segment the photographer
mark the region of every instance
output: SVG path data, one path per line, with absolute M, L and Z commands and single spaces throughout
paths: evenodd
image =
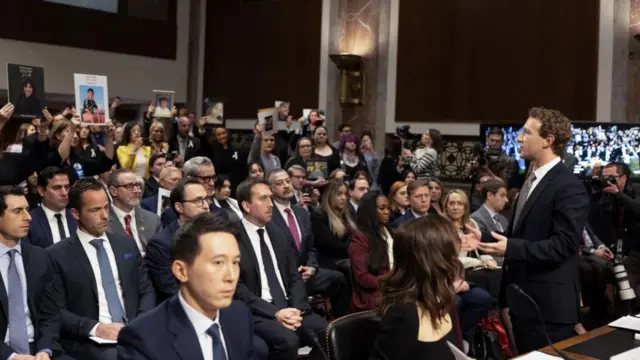
M 510 156 L 502 150 L 504 139 L 502 128 L 494 127 L 490 129 L 486 139 L 487 148 L 484 148 L 479 144 L 474 145 L 473 150 L 475 158 L 470 165 L 471 178 L 478 178 L 477 173 L 481 172 L 488 173 L 495 177 L 501 178 L 506 183 L 508 188 L 516 188 L 521 186 L 522 180 L 519 174 L 519 167 L 517 162 Z
M 618 244 L 616 251 L 618 256 L 626 255 L 625 263 L 631 286 L 638 294 L 638 285 L 640 285 L 640 198 L 640 185 L 631 183 L 628 178 L 629 172 L 627 167 L 622 163 L 610 163 L 603 168 L 601 177 L 594 176 L 591 182 L 593 193 L 592 210 L 591 214 L 594 231 L 605 244 Z M 622 243 L 622 250 L 618 247 Z
M 398 181 L 402 181 L 402 175 L 405 169 L 405 165 L 406 163 L 404 158 L 401 154 L 403 143 L 399 138 L 392 138 L 386 150 L 385 148 L 385 155 L 381 162 L 377 181 L 381 190 L 384 194 L 388 194 L 393 184 Z
M 442 146 L 442 136 L 439 130 L 434 129 L 430 129 L 422 135 L 420 141 L 417 142 L 417 147 L 414 152 L 404 147 L 401 154 L 406 158 L 410 159 L 409 163 L 411 170 L 415 173 L 418 180 L 429 180 L 433 178 L 438 177 L 439 173 L 438 160 L 438 151 L 440 151 Z

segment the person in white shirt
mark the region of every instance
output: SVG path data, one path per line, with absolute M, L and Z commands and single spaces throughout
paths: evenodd
M 134 239 L 139 250 L 144 255 L 148 240 L 162 229 L 160 218 L 158 215 L 143 209 L 139 206 L 141 192 L 141 183 L 135 174 L 131 171 L 127 169 L 119 169 L 111 173 L 108 180 L 109 190 L 113 200 L 111 208 L 109 227 L 109 231 L 118 234 L 127 236 Z
M 59 168 L 55 167 L 47 167 L 40 172 L 38 176 L 38 191 L 42 199 L 41 206 L 31 211 L 30 214 L 33 220 L 30 225 L 29 234 L 27 238 L 30 243 L 37 246 L 45 248 L 70 236 L 76 229 L 76 223 L 69 211 L 65 209 L 68 203 L 68 194 L 70 186 L 69 178 L 67 174 Z

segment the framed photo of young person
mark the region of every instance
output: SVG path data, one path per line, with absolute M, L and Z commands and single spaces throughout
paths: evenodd
M 153 90 L 154 103 L 155 109 L 152 117 L 159 118 L 173 118 L 172 110 L 174 106 L 175 93 L 174 91 L 158 90 Z
M 74 74 L 74 83 L 76 108 L 81 118 L 82 125 L 103 126 L 109 121 L 109 104 L 107 78 L 106 76 L 85 74 Z

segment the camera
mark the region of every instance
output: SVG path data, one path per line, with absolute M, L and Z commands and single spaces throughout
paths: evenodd
M 313 194 L 313 186 L 309 185 L 305 185 L 301 190 L 303 194 L 305 194 L 309 196 L 310 198 Z
M 624 301 L 629 300 L 635 299 L 636 295 L 634 289 L 630 285 L 627 272 L 625 267 L 622 262 L 617 259 L 614 259 L 608 264 L 612 271 L 614 275 L 615 280 L 618 286 L 620 299 Z
M 406 139 L 410 137 L 410 132 L 411 126 L 409 125 L 404 125 L 396 127 L 396 134 L 399 138 Z
M 591 185 L 594 190 L 601 191 L 608 186 L 609 186 L 609 183 L 614 184 L 615 184 L 616 178 L 615 176 L 603 176 L 605 177 L 596 178 L 592 178 L 591 181 Z

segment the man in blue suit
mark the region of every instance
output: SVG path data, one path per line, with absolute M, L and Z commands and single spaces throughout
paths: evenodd
M 214 359 L 250 360 L 266 358 L 266 354 L 256 350 L 253 334 L 253 318 L 247 306 L 233 298 L 239 275 L 240 252 L 234 229 L 229 222 L 209 213 L 202 213 L 192 221 L 183 225 L 175 235 L 175 243 L 172 251 L 173 255 L 172 272 L 180 284 L 178 293 L 151 311 L 133 321 L 120 331 L 118 338 L 118 360 L 146 359 L 155 360 Z
M 159 179 L 159 188 L 170 192 L 175 186 L 182 178 L 182 172 L 176 167 L 171 166 L 165 168 L 160 172 Z M 160 196 L 158 188 L 156 189 L 156 193 L 149 197 L 144 198 L 141 202 L 141 207 L 144 209 L 160 216 L 164 210 L 158 211 L 158 197 Z
M 184 178 L 191 177 L 199 179 L 201 183 L 205 188 L 208 198 L 212 199 L 215 192 L 215 183 L 216 173 L 213 163 L 207 157 L 197 156 L 186 162 L 183 167 L 183 174 Z M 172 208 L 168 208 L 161 214 L 161 221 L 164 227 L 168 226 L 178 219 L 178 216 Z M 211 212 L 228 219 L 228 215 L 225 211 L 210 203 L 209 204 L 209 208 Z
M 423 180 L 413 180 L 407 187 L 407 191 L 410 203 L 410 208 L 400 217 L 395 220 L 390 226 L 393 229 L 398 228 L 401 224 L 420 217 L 427 216 L 430 207 L 431 195 L 430 189 L 427 181 Z
M 68 175 L 58 167 L 47 167 L 38 174 L 38 192 L 42 198 L 42 202 L 41 206 L 30 211 L 32 221 L 30 225 L 28 237 L 23 240 L 36 246 L 45 248 L 61 241 L 75 233 L 77 229 L 77 224 L 70 211 L 66 207 L 69 201 L 68 194 L 70 187 L 70 183 Z

